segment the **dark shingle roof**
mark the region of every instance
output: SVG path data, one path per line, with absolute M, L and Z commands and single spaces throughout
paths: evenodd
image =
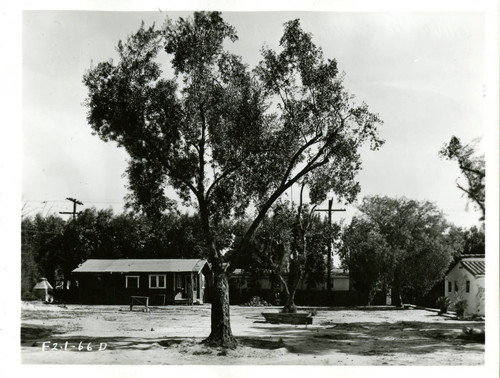
M 75 273 L 99 273 L 103 272 L 107 273 L 124 272 L 199 272 L 207 262 L 206 260 L 196 259 L 89 259 L 83 263 L 77 268 L 72 271 Z
M 462 266 L 472 274 L 475 276 L 478 276 L 485 275 L 485 262 L 483 258 L 483 260 L 479 260 L 475 259 L 473 260 L 465 259 L 461 261 Z

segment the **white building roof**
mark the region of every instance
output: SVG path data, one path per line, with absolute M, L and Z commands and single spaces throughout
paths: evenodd
M 88 259 L 77 268 L 73 270 L 73 273 L 118 273 L 141 272 L 199 272 L 207 263 L 207 261 L 202 259 Z

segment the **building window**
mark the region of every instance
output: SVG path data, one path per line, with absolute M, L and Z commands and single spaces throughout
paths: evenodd
M 139 276 L 125 276 L 125 287 L 128 288 L 139 288 Z
M 149 275 L 149 288 L 166 288 L 166 275 Z
M 454 283 L 454 291 L 457 292 L 458 292 L 458 283 L 456 280 Z
M 450 292 L 451 294 L 452 290 L 452 282 L 450 281 L 448 281 L 448 292 Z
M 466 281 L 466 293 L 469 293 L 470 291 L 470 281 Z

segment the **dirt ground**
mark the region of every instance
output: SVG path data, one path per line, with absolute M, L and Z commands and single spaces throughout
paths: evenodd
M 347 309 L 343 308 L 318 308 L 312 325 L 269 324 L 264 321 L 261 312 L 279 312 L 278 307 L 253 307 L 231 306 L 231 323 L 233 332 L 240 344 L 235 350 L 213 349 L 200 344 L 210 331 L 210 305 L 152 307 L 149 313 L 136 306 L 131 313 L 128 306 L 96 306 L 43 304 L 39 302 L 24 302 L 22 306 L 21 327 L 21 359 L 23 364 L 32 364 L 201 365 L 328 365 L 332 366 L 411 365 L 484 365 L 484 342 L 463 339 L 463 326 L 484 329 L 484 321 L 464 321 L 441 316 L 434 312 L 416 309 L 399 310 L 388 307 Z

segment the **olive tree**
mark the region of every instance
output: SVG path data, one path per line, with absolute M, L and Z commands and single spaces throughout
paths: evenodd
M 447 222 L 441 210 L 433 203 L 426 201 L 418 201 L 405 198 L 392 198 L 384 196 L 365 197 L 359 207 L 360 215 L 354 217 L 349 226 L 345 229 L 343 237 L 344 244 L 340 254 L 344 262 L 348 267 L 357 287 L 368 294 L 368 300 L 373 299 L 374 293 L 384 287 L 392 289 L 394 304 L 402 305 L 403 297 L 412 300 L 427 293 L 437 282 L 443 278 L 461 244 L 455 234 L 453 226 Z
M 359 149 L 365 141 L 375 150 L 383 143 L 377 135 L 378 116 L 370 112 L 366 104 L 356 105 L 343 85 L 335 60 L 325 60 L 321 49 L 314 44 L 311 35 L 303 31 L 298 20 L 287 22 L 280 42 L 281 52 L 263 49 L 263 59 L 253 71 L 239 57 L 226 49 L 227 41 L 236 42 L 237 36 L 235 28 L 225 22 L 218 12 L 198 12 L 190 19 L 167 20 L 161 28 L 142 26 L 124 42 L 117 43 L 118 60 L 99 63 L 83 75 L 87 90 L 88 121 L 95 133 L 105 141 L 114 141 L 128 152 L 130 159 L 128 176 L 137 201 L 152 204 L 160 210 L 168 207 L 166 187 L 174 188 L 182 202 L 196 206 L 203 231 L 203 252 L 210 262 L 214 273 L 211 307 L 211 332 L 206 341 L 209 345 L 236 346 L 230 324 L 228 276 L 235 268 L 235 263 L 247 251 L 253 235 L 271 207 L 285 191 L 308 174 L 312 177 L 311 190 L 318 200 L 330 190 L 341 199 L 351 200 L 360 190 L 355 178 L 361 164 Z M 218 236 L 220 229 L 244 214 L 251 214 L 252 218 L 230 257 L 226 258 Z M 162 52 L 169 54 L 173 74 L 169 77 L 163 74 L 158 56 Z

